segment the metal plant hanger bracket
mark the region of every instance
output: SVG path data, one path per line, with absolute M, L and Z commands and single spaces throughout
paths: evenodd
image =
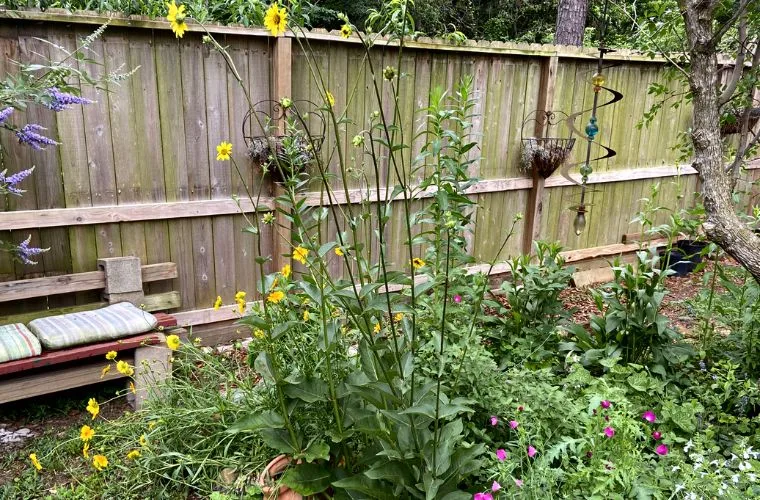
M 524 137 L 525 125 L 532 125 L 536 128 L 549 132 L 557 129 L 558 124 L 562 123 L 569 117 L 566 113 L 559 111 L 550 111 L 535 110 L 527 115 L 522 124 L 521 133 L 522 148 L 521 165 L 525 171 L 534 171 L 544 178 L 551 176 L 557 168 L 563 164 L 570 155 L 576 139 L 572 137 L 572 130 L 569 138 L 547 136 L 543 137 Z

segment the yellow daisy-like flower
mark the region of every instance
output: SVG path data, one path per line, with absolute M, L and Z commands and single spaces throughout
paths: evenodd
M 168 335 L 166 338 L 167 348 L 168 346 L 171 350 L 175 350 L 179 348 L 180 344 L 180 339 L 177 335 L 171 334 L 173 335 Z
M 141 454 L 139 450 L 132 450 L 127 454 L 126 458 L 129 460 L 134 460 L 139 457 L 141 456 Z
M 246 295 L 247 295 L 245 291 L 238 291 L 235 295 L 235 299 L 238 300 L 245 299 Z
M 305 265 L 306 263 L 306 259 L 308 255 L 308 249 L 299 246 L 294 249 L 292 256 L 295 260 Z
M 419 269 L 425 266 L 426 265 L 425 261 L 420 258 L 415 258 L 412 260 L 412 264 L 415 269 Z
M 101 471 L 107 467 L 109 462 L 106 456 L 97 454 L 99 455 L 93 455 L 93 466 L 99 471 Z
M 278 37 L 285 32 L 287 25 L 287 13 L 285 8 L 280 8 L 276 2 L 270 6 L 265 15 L 264 24 L 265 28 L 271 32 L 272 36 Z
M 281 271 L 282 277 L 283 275 L 286 279 L 290 277 L 291 273 L 291 267 L 289 264 L 285 264 L 287 265 L 284 265 Z
M 97 402 L 94 398 L 90 398 L 87 405 L 86 410 L 92 415 L 92 419 L 95 419 L 99 413 L 99 405 Z
M 344 256 L 344 251 L 340 248 L 342 247 L 336 247 L 334 251 L 336 255 L 340 257 Z
M 82 451 L 83 458 L 88 459 L 89 459 L 89 452 L 90 446 L 89 442 L 85 442 Z
M 348 24 L 344 24 L 341 28 L 340 33 L 341 31 L 341 37 L 345 39 L 349 38 L 350 37 L 352 33 L 352 29 L 350 25 Z
M 403 313 L 396 313 L 394 316 L 394 320 L 397 322 L 401 322 L 403 318 Z
M 144 447 L 147 446 L 147 438 L 145 434 L 142 434 L 139 439 L 139 442 L 140 446 Z
M 105 356 L 107 360 L 115 360 L 115 359 L 117 356 L 117 352 L 112 350 L 113 351 L 109 351 Z
M 80 430 L 80 439 L 84 442 L 90 441 L 94 436 L 95 435 L 95 431 L 91 427 L 87 425 L 83 425 Z
M 136 394 L 136 388 L 133 382 L 131 381 L 130 380 L 128 387 L 129 387 L 129 391 L 133 394 Z
M 101 379 L 105 377 L 110 371 L 111 369 L 111 365 L 106 365 L 101 371 Z
M 217 296 L 213 306 L 214 310 L 219 310 L 223 303 L 221 296 Z
M 303 313 L 303 321 L 305 322 L 309 321 L 310 317 L 310 314 L 308 310 L 305 310 Z
M 36 453 L 32 453 L 28 456 L 36 470 L 42 470 L 42 466 L 38 459 L 36 455 Z
M 238 311 L 241 315 L 245 312 L 246 304 L 245 300 L 243 299 L 237 299 L 236 302 L 238 307 Z
M 265 333 L 263 330 L 259 329 L 255 329 L 253 333 L 253 336 L 259 339 L 260 339 L 264 338 L 265 334 Z
M 272 292 L 267 296 L 267 301 L 271 303 L 276 304 L 283 300 L 285 296 L 285 295 L 281 290 L 277 290 Z
M 232 144 L 224 141 L 216 146 L 217 154 L 216 160 L 223 161 L 230 160 L 232 151 Z
M 335 99 L 331 92 L 330 91 L 326 91 L 325 96 L 327 102 L 331 108 L 334 107 L 335 103 Z
M 379 321 L 377 324 L 376 322 L 373 329 L 374 333 L 379 333 L 381 331 L 381 327 Z
M 168 13 L 166 18 L 170 23 L 172 31 L 174 32 L 177 38 L 182 38 L 185 32 L 188 28 L 185 22 L 186 15 L 185 6 L 183 5 L 177 6 L 174 0 L 170 1 L 172 2 L 167 3 Z
M 154 421 L 149 422 L 148 427 L 149 430 L 151 430 L 157 425 L 159 421 L 158 420 L 154 420 Z
M 132 376 L 134 373 L 134 368 L 127 363 L 127 362 L 122 360 L 117 363 L 117 371 L 126 376 Z

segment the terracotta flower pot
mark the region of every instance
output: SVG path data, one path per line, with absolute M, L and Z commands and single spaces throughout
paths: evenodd
M 300 500 L 304 497 L 283 485 L 278 487 L 276 483 L 283 472 L 291 462 L 291 458 L 283 454 L 272 460 L 264 469 L 257 479 L 257 483 L 261 488 L 263 494 L 264 500 Z

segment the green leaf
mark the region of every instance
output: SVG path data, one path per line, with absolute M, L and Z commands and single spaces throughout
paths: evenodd
M 301 495 L 313 495 L 325 491 L 330 485 L 334 479 L 330 470 L 325 464 L 304 463 L 288 469 L 282 477 L 282 483 Z
M 308 462 L 313 462 L 317 460 L 328 460 L 330 455 L 330 447 L 323 441 L 315 441 L 309 445 L 302 455 L 304 459 Z
M 280 453 L 284 453 L 290 455 L 294 455 L 299 451 L 290 440 L 290 434 L 284 429 L 262 429 L 260 432 L 262 439 L 266 445 Z
M 381 500 L 392 500 L 396 499 L 388 485 L 376 480 L 373 480 L 361 474 L 357 474 L 331 483 L 335 488 L 339 488 L 347 491 L 352 498 L 373 498 Z M 355 492 L 363 495 L 351 494 Z
M 282 390 L 290 397 L 296 398 L 309 403 L 326 400 L 326 396 L 328 391 L 328 387 L 321 379 L 311 378 L 297 384 L 286 385 Z
M 279 413 L 272 411 L 265 411 L 261 413 L 245 417 L 235 422 L 227 428 L 227 432 L 234 433 L 244 431 L 255 431 L 268 428 L 283 428 L 285 424 L 285 421 Z

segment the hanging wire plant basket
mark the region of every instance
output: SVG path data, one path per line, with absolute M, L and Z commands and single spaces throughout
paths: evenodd
M 274 182 L 284 182 L 302 172 L 317 159 L 325 138 L 325 121 L 314 102 L 302 100 L 289 102 L 287 108 L 278 101 L 266 100 L 256 103 L 247 113 L 243 122 L 243 135 L 247 148 L 247 155 L 263 169 Z M 285 121 L 289 122 L 287 127 L 277 125 Z M 288 130 L 284 133 L 280 133 L 284 129 Z M 253 129 L 259 133 L 252 133 Z
M 741 132 L 741 120 L 746 109 L 739 109 L 737 110 L 730 111 L 723 116 L 721 120 L 720 132 L 722 136 L 737 134 Z M 760 107 L 755 107 L 750 109 L 748 126 L 749 130 L 755 129 L 754 128 L 760 120 Z
M 555 130 L 558 123 L 563 122 L 567 115 L 560 111 L 544 111 L 536 110 L 527 115 L 522 125 L 521 137 L 522 143 L 521 166 L 525 172 L 535 172 L 544 178 L 551 176 L 569 157 L 575 142 L 575 138 L 545 137 L 524 137 L 522 133 L 528 125 L 548 133 Z

